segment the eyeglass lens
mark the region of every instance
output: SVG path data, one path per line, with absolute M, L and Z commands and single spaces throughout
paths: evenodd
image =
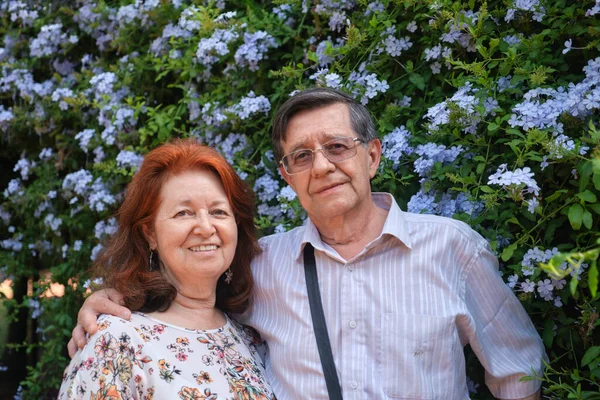
M 319 149 L 314 150 L 308 149 L 299 150 L 291 153 L 283 157 L 283 162 L 287 172 L 290 173 L 298 173 L 310 168 L 314 158 L 314 153 L 320 150 L 327 159 L 331 162 L 338 162 L 353 157 L 356 153 L 356 143 L 354 138 L 346 137 L 348 138 L 338 138 L 326 143 Z

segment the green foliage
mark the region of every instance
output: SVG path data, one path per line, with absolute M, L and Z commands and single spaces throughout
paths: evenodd
M 600 387 L 599 365 L 598 224 L 600 217 L 600 136 L 597 105 L 600 22 L 592 12 L 596 1 L 542 1 L 531 10 L 517 9 L 514 1 L 380 0 L 381 10 L 366 1 L 349 2 L 257 1 L 229 1 L 223 10 L 219 1 L 169 2 L 42 2 L 25 6 L 39 12 L 29 20 L 0 5 L 0 30 L 5 46 L 0 53 L 0 151 L 2 199 L 0 205 L 0 276 L 33 283 L 31 294 L 8 302 L 9 317 L 26 308 L 40 329 L 35 340 L 8 344 L 39 355 L 23 384 L 23 399 L 53 395 L 67 361 L 65 346 L 89 282 L 88 265 L 111 229 L 106 228 L 136 167 L 135 157 L 174 137 L 195 137 L 217 148 L 256 190 L 259 204 L 256 222 L 263 235 L 297 226 L 307 217 L 278 174 L 269 139 L 271 114 L 296 90 L 318 85 L 337 87 L 354 95 L 370 109 L 384 144 L 384 159 L 372 183 L 374 190 L 391 192 L 402 208 L 451 216 L 468 223 L 488 240 L 501 261 L 501 272 L 525 306 L 544 341 L 550 361 L 542 378 L 545 393 L 552 398 L 593 399 Z M 472 398 L 488 399 L 481 370 L 470 354 L 467 371 L 478 391 Z M 64 297 L 47 296 L 51 282 L 65 285 Z M 43 29 L 61 23 L 51 39 L 39 39 Z M 514 173 L 512 180 L 500 180 L 501 171 Z M 289 5 L 289 9 L 274 14 L 274 5 Z M 444 151 L 428 157 L 431 146 Z M 51 149 L 53 154 L 40 157 L 42 149 Z M 39 40 L 48 45 L 34 52 Z M 545 281 L 553 287 L 547 295 Z

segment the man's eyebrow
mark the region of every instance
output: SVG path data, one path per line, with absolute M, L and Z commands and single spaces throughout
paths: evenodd
M 335 139 L 335 138 L 346 137 L 347 135 L 341 132 L 322 132 L 319 134 L 320 138 L 325 138 L 327 141 Z M 304 140 L 294 145 L 288 154 L 295 151 L 300 150 L 306 149 L 309 148 L 305 145 L 306 141 L 307 140 Z

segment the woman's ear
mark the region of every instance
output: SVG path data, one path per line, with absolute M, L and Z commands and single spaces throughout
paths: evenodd
M 154 250 L 157 248 L 157 244 L 155 236 L 153 230 L 147 225 L 143 225 L 142 228 L 142 232 L 144 236 L 148 242 L 151 249 Z

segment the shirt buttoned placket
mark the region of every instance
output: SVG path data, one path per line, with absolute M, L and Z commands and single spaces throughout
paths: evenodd
M 344 368 L 341 385 L 344 393 L 344 399 L 365 399 L 365 383 L 364 365 L 361 366 L 361 360 L 365 360 L 366 342 L 366 329 L 363 306 L 364 302 L 364 290 L 360 279 L 361 271 L 355 259 L 345 263 L 343 272 L 340 279 L 341 289 L 341 319 L 342 341 L 341 345 L 342 353 L 342 364 Z

